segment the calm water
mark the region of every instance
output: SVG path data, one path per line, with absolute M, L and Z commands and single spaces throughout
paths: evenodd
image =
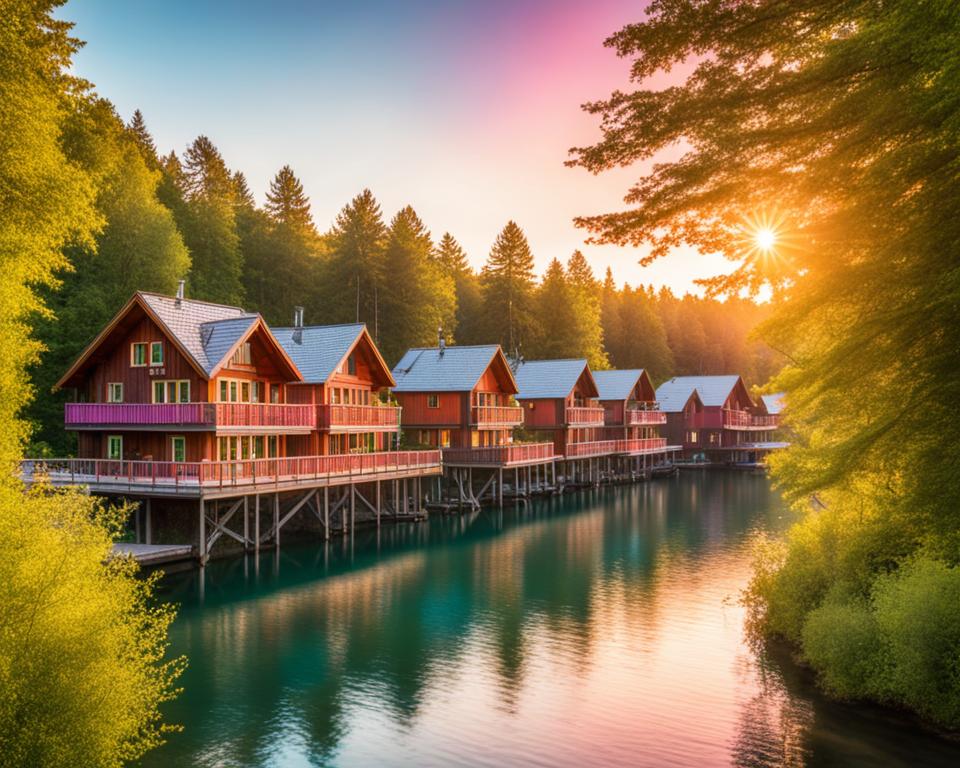
M 492 766 L 960 766 L 960 744 L 946 742 L 883 710 L 826 702 L 784 654 L 755 652 L 745 643 L 739 594 L 749 574 L 749 539 L 755 531 L 782 529 L 790 520 L 764 477 L 710 473 L 542 501 L 525 510 L 485 510 L 473 516 L 384 529 L 326 546 L 285 547 L 280 555 L 220 562 L 207 568 L 202 586 L 196 572 L 168 576 L 163 595 L 183 605 L 172 631 L 174 650 L 190 657 L 183 697 L 168 709 L 170 718 L 187 726 L 145 762 L 150 766 L 308 766 L 333 765 Z

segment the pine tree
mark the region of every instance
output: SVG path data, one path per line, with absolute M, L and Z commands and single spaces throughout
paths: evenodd
M 574 287 L 565 274 L 563 266 L 559 260 L 553 259 L 548 266 L 542 281 L 536 293 L 536 314 L 540 324 L 550 332 L 542 334 L 534 348 L 527 350 L 527 357 L 546 359 L 576 358 L 581 357 L 581 339 Z
M 267 197 L 265 208 L 275 222 L 283 224 L 306 233 L 316 234 L 311 215 L 309 200 L 304 192 L 302 184 L 289 165 L 284 165 L 272 180 Z
M 160 163 L 155 143 L 146 126 L 145 120 L 139 109 L 136 109 L 127 127 L 147 165 L 150 169 L 155 169 L 159 168 Z
M 441 238 L 435 251 L 435 259 L 449 275 L 456 275 L 471 271 L 466 254 L 457 241 L 449 232 L 445 232 Z
M 571 299 L 574 305 L 577 323 L 578 338 L 575 357 L 585 357 L 592 368 L 600 370 L 609 367 L 609 360 L 604 349 L 600 288 L 586 259 L 579 250 L 575 250 L 568 261 L 566 274 L 571 290 Z
M 509 221 L 497 237 L 480 277 L 483 299 L 483 331 L 487 341 L 499 343 L 512 355 L 525 346 L 536 348 L 540 333 L 534 313 L 534 286 L 533 257 L 524 233 L 515 222 Z
M 341 210 L 327 239 L 330 256 L 325 270 L 322 284 L 325 293 L 321 294 L 314 311 L 325 322 L 366 322 L 372 332 L 377 326 L 378 312 L 385 274 L 383 261 L 386 231 L 380 207 L 370 190 L 366 188 Z
M 233 189 L 234 204 L 238 215 L 241 210 L 250 210 L 256 208 L 256 203 L 245 176 L 241 171 L 235 171 L 231 178 Z
M 482 295 L 478 277 L 470 266 L 466 254 L 453 236 L 448 232 L 443 235 L 435 252 L 435 260 L 445 274 L 453 278 L 455 286 L 456 302 L 456 313 L 453 327 L 444 327 L 448 339 L 452 338 L 458 344 L 475 344 L 483 342 L 480 327 L 482 312 Z
M 391 222 L 387 237 L 385 253 L 385 272 L 393 278 L 386 282 L 382 296 L 379 329 L 380 348 L 388 362 L 395 363 L 409 347 L 436 344 L 437 329 L 453 326 L 456 296 L 453 278 L 445 274 L 433 257 L 433 244 L 430 234 L 413 209 L 409 205 L 399 211 Z
M 207 137 L 201 135 L 188 148 L 184 156 L 182 186 L 186 200 L 186 208 L 180 228 L 192 258 L 190 281 L 191 292 L 197 298 L 231 304 L 243 304 L 242 261 L 235 215 L 235 183 L 220 153 Z

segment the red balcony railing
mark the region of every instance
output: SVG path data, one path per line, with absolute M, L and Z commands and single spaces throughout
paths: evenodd
M 730 429 L 763 430 L 775 429 L 778 425 L 778 416 L 774 415 L 756 415 L 747 411 L 731 410 L 723 410 L 723 426 Z
M 616 453 L 621 454 L 637 454 L 656 453 L 664 451 L 667 446 L 667 440 L 664 438 L 645 438 L 641 439 L 628 439 L 615 441 L 617 444 Z
M 510 428 L 522 425 L 524 421 L 523 408 L 518 406 L 476 406 L 472 406 L 473 424 L 481 428 L 495 428 L 499 427 Z
M 21 463 L 21 471 L 25 480 L 30 481 L 40 475 L 48 476 L 52 482 L 59 484 L 102 486 L 122 485 L 175 492 L 182 488 L 184 492 L 231 486 L 258 486 L 299 481 L 317 481 L 419 470 L 428 471 L 440 469 L 440 451 L 429 451 L 403 451 L 231 461 L 175 462 L 90 459 L 62 459 L 26 460 Z
M 460 449 L 444 449 L 443 458 L 445 463 L 454 464 L 499 465 L 509 465 L 547 461 L 554 458 L 555 451 L 553 442 L 529 443 Z
M 609 440 L 604 441 L 592 441 L 577 443 L 572 443 L 567 445 L 565 454 L 567 458 L 581 458 L 605 455 L 609 455 L 617 453 L 618 443 L 624 441 Z
M 235 403 L 195 403 L 144 404 L 134 403 L 66 403 L 65 408 L 65 424 L 68 429 L 75 428 L 103 426 L 135 427 L 154 426 L 192 426 L 213 429 L 221 427 L 241 428 L 245 427 L 260 428 L 264 427 L 309 429 L 315 427 L 316 421 L 313 406 L 285 404 Z
M 600 407 L 568 407 L 566 410 L 566 425 L 574 427 L 602 426 L 604 423 L 604 409 Z
M 666 414 L 658 410 L 649 410 L 637 408 L 627 408 L 626 415 L 625 426 L 632 426 L 657 425 L 666 424 Z
M 317 425 L 319 429 L 347 431 L 394 431 L 399 429 L 401 418 L 401 408 L 392 406 L 329 404 L 317 406 Z

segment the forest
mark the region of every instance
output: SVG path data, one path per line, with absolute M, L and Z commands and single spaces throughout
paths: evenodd
M 64 122 L 63 141 L 66 157 L 96 181 L 95 209 L 102 228 L 89 242 L 71 245 L 65 253 L 70 265 L 59 274 L 59 282 L 44 292 L 46 311 L 32 316 L 35 334 L 46 349 L 30 372 L 39 394 L 26 412 L 33 425 L 31 455 L 63 455 L 72 451 L 71 438 L 63 429 L 63 404 L 70 393 L 51 391 L 62 372 L 136 289 L 173 294 L 179 279 L 186 278 L 189 297 L 241 306 L 261 313 L 272 326 L 290 324 L 294 305 L 304 305 L 307 325 L 365 321 L 391 365 L 411 346 L 435 345 L 441 328 L 448 343 L 471 344 L 498 342 L 511 354 L 531 358 L 586 357 L 594 368 L 647 368 L 657 383 L 676 374 L 740 373 L 753 386 L 763 385 L 782 365 L 781 356 L 751 336 L 751 330 L 769 315 L 769 306 L 735 297 L 722 301 L 617 283 L 613 274 L 595 275 L 581 251 L 551 261 L 542 277 L 535 274 L 533 253 L 521 227 L 512 220 L 497 234 L 482 269 L 477 272 L 451 232 L 435 238 L 411 205 L 386 216 L 370 189 L 364 189 L 346 204 L 325 232 L 317 228 L 304 187 L 289 164 L 277 172 L 259 207 L 241 170 L 230 169 L 211 139 L 201 135 L 180 153 L 159 151 L 139 110 L 125 124 L 109 101 L 89 92 L 76 99 Z

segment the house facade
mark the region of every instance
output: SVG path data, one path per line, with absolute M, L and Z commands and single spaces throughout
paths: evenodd
M 604 411 L 604 438 L 622 441 L 621 447 L 625 453 L 654 453 L 667 450 L 667 440 L 661 433 L 662 426 L 666 424 L 666 415 L 660 408 L 652 381 L 646 371 L 642 369 L 597 371 L 593 373 L 598 389 L 598 400 Z

